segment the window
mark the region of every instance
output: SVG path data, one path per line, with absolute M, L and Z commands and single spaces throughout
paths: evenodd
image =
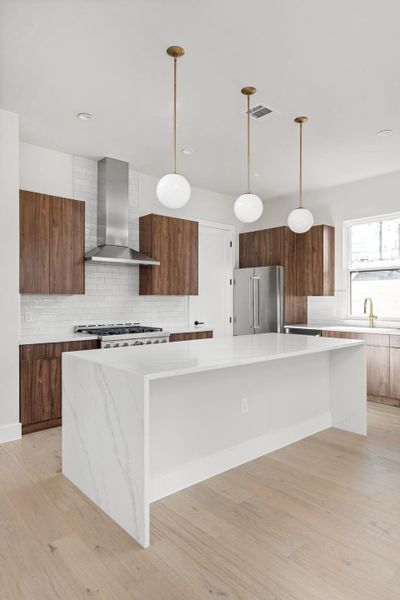
M 379 217 L 346 223 L 347 235 L 348 277 L 349 293 L 349 312 L 351 317 L 358 317 L 363 316 L 364 298 L 372 297 L 374 304 L 374 313 L 381 319 L 400 319 L 400 215 L 389 215 Z

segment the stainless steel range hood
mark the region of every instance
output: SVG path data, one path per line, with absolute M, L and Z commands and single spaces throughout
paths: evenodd
M 128 163 L 108 157 L 98 162 L 98 201 L 97 234 L 98 246 L 86 254 L 86 260 L 94 262 L 121 264 L 134 266 L 139 265 L 160 265 L 159 261 L 153 259 L 133 249 L 128 246 L 128 219 L 129 167 Z

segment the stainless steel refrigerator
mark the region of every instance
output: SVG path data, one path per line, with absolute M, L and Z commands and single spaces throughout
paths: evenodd
M 233 329 L 234 335 L 254 334 L 272 332 L 283 332 L 284 320 L 284 287 L 283 267 L 279 266 L 271 267 L 243 268 L 234 269 L 234 320 Z

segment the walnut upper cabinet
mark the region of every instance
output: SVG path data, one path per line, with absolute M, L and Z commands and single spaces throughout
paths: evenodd
M 154 214 L 150 214 L 139 218 L 140 252 L 152 257 L 160 261 L 160 265 L 154 266 L 140 265 L 139 290 L 139 295 L 198 295 L 198 222 Z
M 296 234 L 296 257 L 299 267 L 296 285 L 298 296 L 333 296 L 335 289 L 335 227 L 324 225 L 313 226 L 308 232 L 301 234 Z
M 20 293 L 48 294 L 85 294 L 85 202 L 20 190 Z
M 283 265 L 285 269 L 285 294 L 296 297 L 334 295 L 334 278 L 335 262 L 334 258 L 335 246 L 335 232 L 334 227 L 325 225 L 313 226 L 308 232 L 301 234 L 295 234 L 289 228 L 284 226 L 240 234 L 240 267 Z

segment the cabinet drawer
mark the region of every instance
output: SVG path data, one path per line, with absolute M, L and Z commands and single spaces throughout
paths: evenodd
M 323 337 L 334 337 L 348 339 L 357 339 L 362 340 L 366 342 L 367 346 L 374 346 L 389 347 L 389 338 L 398 336 L 390 336 L 386 334 L 364 333 L 359 332 L 341 331 L 335 331 L 323 331 L 322 334 Z M 399 340 L 400 342 L 400 335 Z
M 374 346 L 389 347 L 389 340 L 390 336 L 386 334 L 382 334 L 368 333 L 365 334 L 361 333 L 356 333 L 356 339 L 364 340 L 368 346 Z
M 213 331 L 202 331 L 200 332 L 196 332 L 178 333 L 170 335 L 170 342 L 185 341 L 200 339 L 213 338 Z
M 400 348 L 400 335 L 390 335 L 390 347 L 399 348 Z
M 26 360 L 52 359 L 61 357 L 63 352 L 68 352 L 95 349 L 100 347 L 99 341 L 97 340 L 89 340 L 42 344 L 29 344 L 20 346 L 20 360 Z

